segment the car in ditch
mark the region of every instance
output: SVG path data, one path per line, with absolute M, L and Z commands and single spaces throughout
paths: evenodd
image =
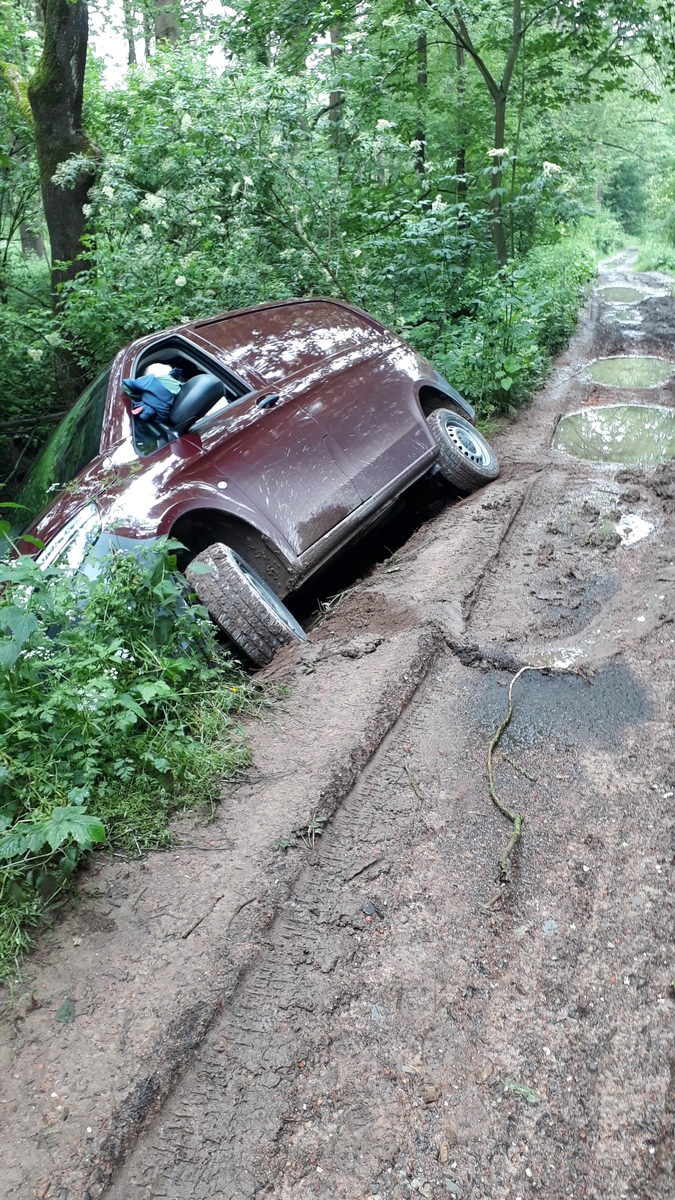
M 43 566 L 62 564 L 73 571 L 93 566 L 114 549 L 143 552 L 158 539 L 171 536 L 184 546 L 180 564 L 198 598 L 235 646 L 259 666 L 269 662 L 280 645 L 305 636 L 283 599 L 383 516 L 409 487 L 431 470 L 439 473 L 461 494 L 494 480 L 499 470 L 494 452 L 476 428 L 473 408 L 424 357 L 365 312 L 333 298 L 272 303 L 221 315 L 141 338 L 119 352 L 109 368 L 89 386 L 52 435 L 18 496 L 29 522 L 23 533 L 43 544 L 37 559 Z M 34 542 L 19 547 L 35 555 Z

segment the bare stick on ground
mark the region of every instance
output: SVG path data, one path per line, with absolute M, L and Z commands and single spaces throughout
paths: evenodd
M 556 670 L 579 675 L 588 683 L 589 679 L 581 669 L 573 667 L 554 668 L 531 665 L 523 665 L 513 677 L 508 687 L 508 705 L 506 714 L 492 738 L 488 747 L 487 764 L 489 791 L 492 801 L 498 809 L 513 825 L 513 831 L 504 853 L 498 861 L 500 882 L 506 882 L 508 875 L 508 859 L 521 838 L 522 828 L 524 819 L 522 815 L 511 810 L 500 800 L 495 787 L 493 771 L 493 753 L 510 721 L 513 710 L 513 688 L 516 682 L 525 672 L 535 670 L 547 673 Z

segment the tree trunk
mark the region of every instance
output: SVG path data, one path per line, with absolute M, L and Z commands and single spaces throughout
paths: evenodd
M 461 241 L 461 262 L 464 267 L 468 265 L 470 254 L 469 246 L 465 238 L 469 223 L 466 208 L 468 185 L 466 170 L 466 118 L 465 105 L 466 85 L 464 48 L 457 42 L 456 51 L 457 81 L 457 143 L 455 167 L 457 182 L 457 202 L 460 207 L 457 222 L 457 231 Z
M 330 91 L 329 98 L 330 107 L 329 109 L 330 135 L 333 148 L 339 151 L 341 144 L 341 133 L 342 109 L 344 94 L 342 89 L 335 89 Z M 340 26 L 336 24 L 330 27 L 331 55 L 334 69 L 336 69 L 338 61 L 342 53 L 342 31 Z
M 86 220 L 83 210 L 96 177 L 98 151 L 82 129 L 82 105 L 88 34 L 88 12 L 85 0 L 45 0 L 43 52 L 28 87 L 28 97 L 32 111 L 41 190 L 51 249 L 53 302 L 58 308 L 60 286 L 90 264 L 78 258 Z M 75 155 L 83 159 L 76 172 L 72 184 L 62 186 L 52 181 L 56 169 Z
M 493 235 L 498 261 L 501 267 L 507 264 L 508 256 L 506 237 L 502 217 L 502 198 L 501 193 L 503 173 L 502 168 L 502 156 L 493 158 L 493 172 L 491 180 L 491 194 L 490 203 L 493 219 Z M 507 95 L 500 89 L 495 99 L 495 149 L 504 150 Z
M 178 16 L 178 7 L 174 0 L 155 0 L 154 13 L 154 24 L 156 47 L 158 49 L 176 45 L 180 36 L 180 28 Z
M 81 255 L 86 218 L 83 210 L 96 177 L 98 151 L 82 129 L 82 105 L 88 34 L 88 12 L 85 0 L 45 0 L 43 52 L 28 86 L 28 98 L 31 106 L 43 204 L 50 241 L 52 300 L 55 310 L 61 305 L 61 286 L 90 265 Z M 57 385 L 67 405 L 75 400 L 85 382 L 74 356 L 65 347 L 55 350 L 55 371 Z M 74 156 L 81 159 L 71 184 L 62 186 L 54 182 L 53 177 L 58 167 Z
M 123 0 L 123 11 L 125 35 L 128 46 L 128 64 L 134 66 L 137 62 L 134 33 L 135 17 L 132 0 Z
M 415 154 L 415 168 L 422 179 L 425 173 L 426 153 L 426 131 L 425 127 L 426 103 L 426 94 L 428 78 L 427 36 L 424 31 L 417 37 L 417 125 L 415 136 L 417 147 Z
M 149 6 L 150 0 L 143 0 L 142 11 L 142 22 L 144 46 L 145 58 L 147 62 L 150 58 L 152 53 L 152 21 Z

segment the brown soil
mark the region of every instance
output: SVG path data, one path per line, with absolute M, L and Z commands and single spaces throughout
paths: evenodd
M 490 488 L 446 509 L 332 610 L 301 650 L 280 654 L 265 675 L 291 689 L 264 720 L 251 726 L 255 767 L 208 827 L 180 826 L 177 850 L 139 862 L 98 859 L 83 879 L 83 896 L 43 938 L 5 1023 L 3 1045 L 5 1131 L 0 1191 L 7 1199 L 225 1200 L 258 1195 L 288 1200 L 423 1197 L 673 1200 L 673 1178 L 672 913 L 673 714 L 675 476 L 672 463 L 652 471 L 593 466 L 551 451 L 549 442 L 560 414 L 613 393 L 584 381 L 578 367 L 599 354 L 633 352 L 638 345 L 595 299 L 543 394 L 495 439 L 503 474 Z M 525 663 L 570 663 L 581 671 L 528 671 L 514 687 L 514 715 L 495 755 L 495 781 L 503 802 L 526 817 L 507 882 L 499 882 L 497 864 L 511 831 L 487 796 L 486 748 L 505 711 L 508 682 Z M 644 304 L 642 350 L 670 353 L 675 302 L 663 296 Z M 652 522 L 654 533 L 631 547 L 618 543 L 610 527 L 626 511 Z M 664 285 L 658 277 L 634 276 L 625 257 L 609 265 L 599 283 Z M 649 403 L 673 403 L 668 386 L 648 393 Z M 64 999 L 72 1000 L 74 1021 L 56 1019 Z

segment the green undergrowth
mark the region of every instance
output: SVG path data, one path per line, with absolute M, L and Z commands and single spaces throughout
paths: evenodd
M 94 583 L 56 567 L 43 571 L 27 556 L 0 564 L 0 980 L 12 976 L 44 909 L 72 886 L 78 862 L 96 847 L 115 847 L 137 853 L 171 844 L 170 816 L 178 810 L 197 808 L 208 815 L 219 800 L 223 781 L 249 763 L 249 750 L 237 716 L 254 707 L 254 693 L 242 671 L 218 645 L 204 608 L 187 603 L 170 545 L 145 564 L 129 554 L 111 557 Z
M 563 349 L 574 331 L 585 289 L 596 270 L 594 256 L 588 245 L 567 241 L 556 245 L 535 247 L 523 261 L 514 261 L 476 289 L 471 314 L 451 323 L 431 352 L 434 362 L 452 382 L 475 406 L 480 419 L 485 420 L 496 414 L 515 411 L 544 380 L 550 368 L 551 358 Z
M 639 271 L 658 271 L 675 275 L 675 246 L 659 239 L 646 239 L 641 244 L 635 269 Z

